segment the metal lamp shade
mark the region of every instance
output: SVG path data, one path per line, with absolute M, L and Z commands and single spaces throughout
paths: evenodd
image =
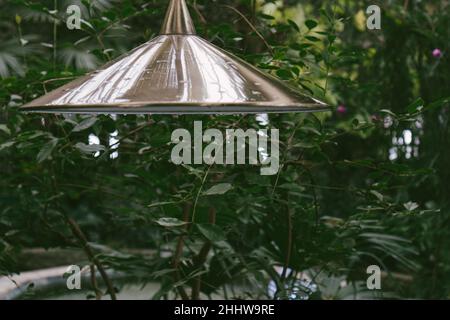
M 195 29 L 184 0 L 171 0 L 160 35 L 103 67 L 61 87 L 23 106 L 22 111 L 57 113 L 106 113 L 110 114 L 121 113 L 125 114 L 138 113 L 158 114 L 253 113 L 309 112 L 329 109 L 324 103 L 304 95 L 275 77 L 261 71 L 239 58 L 219 48 L 195 34 Z

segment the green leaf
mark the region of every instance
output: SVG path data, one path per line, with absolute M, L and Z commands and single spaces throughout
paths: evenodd
M 85 25 L 87 26 L 94 31 L 96 31 L 92 24 L 87 21 L 83 19 L 80 19 L 80 22 Z
M 337 37 L 334 35 L 331 34 L 327 36 L 328 41 L 332 44 L 333 44 Z M 333 47 L 330 47 L 330 51 L 334 51 L 332 52 L 336 51 L 335 49 L 337 48 Z
M 387 109 L 383 109 L 378 112 L 383 113 L 384 113 L 389 115 L 395 118 L 397 118 L 397 115 L 392 111 Z
M 95 117 L 90 117 L 85 119 L 78 124 L 73 128 L 72 132 L 79 132 L 87 129 L 91 127 L 96 123 L 97 119 L 97 117 L 93 116 Z
M 0 131 L 2 131 L 7 134 L 10 135 L 11 133 L 10 129 L 6 126 L 8 125 L 2 124 L 0 124 Z
M 3 235 L 6 237 L 11 237 L 15 235 L 20 233 L 20 230 L 11 230 L 7 232 Z
M 292 79 L 293 75 L 291 71 L 284 69 L 280 69 L 279 71 L 278 69 L 276 73 L 278 77 L 285 80 Z
M 426 106 L 427 111 L 428 110 L 431 110 L 437 108 L 438 108 L 446 104 L 450 103 L 450 97 L 445 97 L 447 98 L 440 99 Z
M 315 148 L 316 146 L 315 144 L 307 142 L 298 142 L 294 144 L 293 147 L 302 148 L 306 149 Z
M 147 206 L 150 208 L 162 206 L 173 204 L 176 204 L 180 202 L 178 201 L 168 201 L 164 202 L 159 202 L 153 203 Z
M 419 207 L 420 206 L 416 203 L 411 201 L 408 202 L 403 204 L 404 207 L 409 211 L 413 211 Z
M 295 49 L 293 50 L 301 51 L 306 49 L 312 46 L 312 44 L 308 43 L 301 44 L 297 43 L 294 43 L 290 45 L 290 48 Z
M 288 22 L 292 28 L 298 32 L 300 32 L 300 29 L 297 24 L 293 21 L 289 19 Z
M 320 40 L 319 38 L 312 36 L 305 36 L 306 39 L 312 42 L 319 42 Z
M 384 198 L 382 194 L 377 191 L 373 190 L 371 190 L 370 193 L 374 195 L 379 201 L 383 201 L 383 197 Z
M 421 98 L 419 98 L 417 99 L 407 107 L 407 112 L 410 113 L 415 113 L 422 110 L 425 103 L 423 99 Z
M 0 145 L 0 151 L 1 151 L 6 148 L 8 148 L 15 144 L 15 141 L 9 141 L 7 142 L 6 142 Z
M 276 18 L 274 17 L 273 16 L 261 13 L 258 14 L 261 18 L 269 20 L 273 20 Z
M 58 139 L 55 138 L 51 140 L 46 144 L 45 144 L 38 154 L 37 157 L 37 159 L 38 163 L 41 163 L 49 158 L 52 152 L 58 143 Z
M 300 86 L 305 90 L 311 95 L 314 95 L 314 92 L 306 85 L 302 83 L 300 83 Z
M 98 144 L 96 144 L 88 145 L 84 143 L 78 142 L 75 146 L 77 149 L 84 153 L 89 154 L 96 152 L 103 151 L 107 149 L 102 145 Z
M 222 183 L 211 187 L 211 188 L 204 192 L 203 191 L 203 195 L 220 195 L 224 194 L 230 190 L 232 189 L 232 185 L 228 183 Z
M 197 227 L 202 235 L 212 242 L 217 242 L 226 240 L 226 238 L 225 234 L 221 228 L 219 226 L 211 224 L 197 224 Z
M 188 222 L 185 222 L 180 220 L 176 218 L 164 217 L 166 218 L 161 218 L 155 222 L 161 226 L 166 227 L 177 227 L 182 226 L 188 224 Z
M 317 28 L 318 23 L 314 20 L 307 20 L 305 23 L 305 24 L 309 30 L 311 30 L 315 28 L 316 26 Z

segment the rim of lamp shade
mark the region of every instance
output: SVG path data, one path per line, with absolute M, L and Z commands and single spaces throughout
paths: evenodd
M 329 105 L 302 93 L 295 88 L 196 35 L 195 28 L 189 13 L 185 0 L 171 0 L 159 36 L 143 44 L 97 70 L 89 73 L 30 102 L 21 107 L 21 111 L 47 113 L 144 114 L 215 114 L 313 112 L 329 110 Z

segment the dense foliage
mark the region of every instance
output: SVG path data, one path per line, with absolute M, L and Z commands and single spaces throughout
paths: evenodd
M 52 1 L 0 0 L 0 275 L 20 272 L 16 259 L 25 248 L 84 247 L 87 263 L 120 271 L 138 278 L 140 282 L 159 281 L 161 289 L 153 298 L 172 296 L 197 298 L 218 295 L 224 297 L 314 299 L 370 297 L 448 298 L 450 293 L 450 193 L 449 69 L 450 9 L 448 0 L 381 1 L 382 30 L 368 30 L 365 24 L 367 1 L 332 0 L 328 1 L 262 0 L 188 1 L 199 35 L 332 105 L 332 111 L 323 113 L 271 115 L 267 124 L 252 116 L 71 116 L 24 114 L 17 107 L 89 71 L 156 36 L 168 1 L 154 0 L 68 0 Z M 176 166 L 170 162 L 170 134 L 176 128 L 191 128 L 195 119 L 213 128 L 280 128 L 282 168 L 277 176 L 260 176 L 258 166 Z M 67 30 L 65 8 L 70 4 L 79 4 L 83 10 L 82 30 Z M 374 292 L 366 290 L 367 266 L 379 265 L 383 271 L 383 290 Z M 155 250 L 152 257 L 129 253 L 128 248 Z

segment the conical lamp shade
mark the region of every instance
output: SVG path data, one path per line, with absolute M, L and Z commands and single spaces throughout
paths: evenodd
M 144 44 L 98 70 L 90 73 L 51 92 L 23 106 L 22 111 L 61 113 L 121 113 L 178 114 L 201 113 L 269 113 L 318 111 L 327 109 L 326 105 L 310 97 L 304 95 L 275 77 L 261 71 L 237 57 L 219 48 L 195 34 L 195 29 L 184 0 L 171 0 L 165 20 L 159 36 Z

